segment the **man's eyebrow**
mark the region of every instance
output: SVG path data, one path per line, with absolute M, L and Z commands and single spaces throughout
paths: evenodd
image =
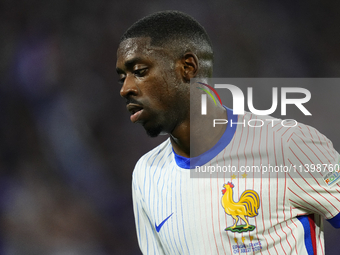
M 134 57 L 136 58 L 133 58 L 129 60 L 127 60 L 124 64 L 126 68 L 130 68 L 132 67 L 138 62 L 142 60 L 142 58 L 138 57 Z
M 125 62 L 124 65 L 127 69 L 131 69 L 136 63 L 142 60 L 143 59 L 139 57 L 135 57 L 135 58 L 130 59 Z M 117 67 L 116 69 L 117 73 L 122 73 L 123 71 L 123 70 Z

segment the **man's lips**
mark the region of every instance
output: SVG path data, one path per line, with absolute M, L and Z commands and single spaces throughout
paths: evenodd
M 128 104 L 127 107 L 128 110 L 131 114 L 130 119 L 133 123 L 137 122 L 139 118 L 143 111 L 143 107 L 139 105 L 135 104 Z

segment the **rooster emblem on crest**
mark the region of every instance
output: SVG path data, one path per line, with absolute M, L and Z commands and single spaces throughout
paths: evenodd
M 223 185 L 224 189 L 221 190 L 223 195 L 221 200 L 222 206 L 227 214 L 231 216 L 235 219 L 235 224 L 232 226 L 225 229 L 225 231 L 239 232 L 239 233 L 243 232 L 252 231 L 255 229 L 255 226 L 249 224 L 246 217 L 254 217 L 258 215 L 258 210 L 260 206 L 259 195 L 253 190 L 246 190 L 242 193 L 238 202 L 233 201 L 233 190 L 234 186 L 231 182 L 227 182 L 229 183 Z M 244 225 L 236 225 L 241 218 L 246 224 Z

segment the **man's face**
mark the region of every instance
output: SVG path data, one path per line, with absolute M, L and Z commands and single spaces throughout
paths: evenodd
M 189 101 L 190 97 L 189 90 L 189 84 L 182 82 L 180 71 L 180 61 L 175 61 L 167 50 L 161 47 L 150 46 L 150 38 L 141 37 L 137 38 L 132 38 L 124 40 L 120 45 L 117 52 L 117 70 L 122 87 L 120 93 L 127 101 L 127 109 L 132 114 L 130 118 L 132 122 L 142 124 L 150 136 L 154 137 L 160 134 L 170 133 L 182 122 L 189 116 Z

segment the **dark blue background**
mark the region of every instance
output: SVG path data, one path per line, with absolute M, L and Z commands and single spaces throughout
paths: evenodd
M 194 17 L 205 27 L 213 42 L 215 53 L 215 64 L 214 77 L 336 77 L 340 76 L 339 1 L 250 1 L 171 1 L 56 0 L 1 0 L 0 6 L 0 188 L 1 254 L 139 254 L 132 211 L 131 190 L 131 175 L 135 162 L 146 152 L 166 138 L 150 139 L 140 126 L 131 124 L 123 101 L 119 95 L 118 77 L 115 72 L 116 52 L 120 36 L 132 23 L 146 15 L 159 10 L 174 9 L 186 12 Z M 326 254 L 338 254 L 336 243 L 340 235 L 326 223 Z M 340 148 L 339 130 L 329 128 L 334 123 L 340 123 L 328 112 L 329 120 L 323 124 L 327 127 L 327 134 L 339 152 Z M 329 100 L 315 100 L 314 110 L 319 105 L 332 103 L 336 112 L 340 86 L 327 91 Z

